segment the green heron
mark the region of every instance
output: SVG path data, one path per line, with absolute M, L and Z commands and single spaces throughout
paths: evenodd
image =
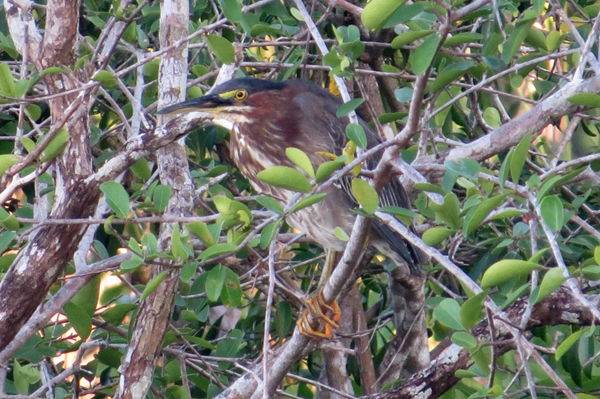
M 345 118 L 338 118 L 335 114 L 342 102 L 325 89 L 310 81 L 297 79 L 280 82 L 249 78 L 241 78 L 228 81 L 216 87 L 210 94 L 161 109 L 160 114 L 200 111 L 210 114 L 211 121 L 231 131 L 230 148 L 232 159 L 243 175 L 247 177 L 256 190 L 285 203 L 295 194 L 291 191 L 266 184 L 257 178 L 257 174 L 263 170 L 275 166 L 296 167 L 285 155 L 286 148 L 295 147 L 305 152 L 316 167 L 328 160 L 327 154 L 341 155 L 348 141 L 345 128 L 349 121 Z M 358 205 L 350 189 L 350 178 L 343 178 L 338 184 L 330 185 L 325 189 L 326 197 L 316 204 L 289 215 L 287 221 L 293 227 L 304 232 L 326 249 L 333 251 L 344 251 L 345 243 L 334 234 L 335 227 L 339 227 L 350 234 L 356 215 L 353 211 Z M 420 254 L 399 235 L 377 220 L 373 220 L 369 242 L 378 250 L 398 265 L 405 265 L 414 271 L 420 261 Z M 397 179 L 393 179 L 380 191 L 380 206 L 409 207 L 409 201 L 403 188 Z M 337 308 L 319 303 L 326 309 L 314 310 L 313 317 L 327 320 L 335 327 L 337 323 L 324 315 L 338 312 Z M 382 141 L 367 124 L 360 121 L 365 131 L 369 149 Z M 377 164 L 378 158 L 367 159 L 366 168 L 373 169 Z M 317 331 L 302 331 L 311 335 L 321 336 Z M 326 336 L 330 332 L 326 327 Z

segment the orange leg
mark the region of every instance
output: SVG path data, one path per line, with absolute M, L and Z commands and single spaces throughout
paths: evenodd
M 309 299 L 307 302 L 308 309 L 304 310 L 301 318 L 296 322 L 301 333 L 313 338 L 327 339 L 331 339 L 333 333 L 333 329 L 339 328 L 339 323 L 341 316 L 341 311 L 336 300 L 331 305 L 325 302 L 322 291 L 324 284 L 331 272 L 336 257 L 331 250 L 327 255 L 324 269 L 317 293 L 315 297 Z

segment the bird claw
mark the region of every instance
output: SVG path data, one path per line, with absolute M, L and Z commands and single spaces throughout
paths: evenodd
M 339 328 L 339 322 L 341 318 L 341 310 L 336 300 L 331 304 L 327 304 L 323 297 L 322 290 L 320 290 L 314 298 L 310 298 L 307 302 L 308 309 L 305 309 L 302 313 L 302 317 L 297 321 L 297 325 L 301 333 L 312 338 L 323 339 L 331 339 L 333 335 L 333 329 Z M 309 319 L 312 319 L 312 325 Z M 312 327 L 316 324 L 316 328 Z

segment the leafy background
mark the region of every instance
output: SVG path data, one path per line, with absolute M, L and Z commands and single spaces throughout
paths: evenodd
M 269 389 L 287 397 L 342 397 L 374 394 L 401 396 L 418 385 L 426 397 L 595 397 L 599 388 L 596 282 L 600 276 L 598 217 L 598 39 L 600 5 L 592 1 L 533 1 L 413 2 L 374 0 L 370 2 L 205 1 L 181 2 L 86 1 L 79 3 L 3 3 L 0 29 L 0 167 L 2 174 L 1 249 L 0 386 L 6 397 L 38 397 L 50 389 L 56 397 L 157 397 L 174 398 L 261 395 L 260 376 L 267 376 Z M 362 266 L 354 306 L 365 322 L 332 343 L 298 349 L 291 364 L 278 368 L 298 336 L 292 334 L 306 298 L 316 287 L 324 257 L 321 246 L 287 227 L 282 216 L 294 207 L 256 194 L 228 157 L 226 130 L 179 119 L 156 131 L 167 120 L 155 116 L 156 107 L 203 95 L 221 72 L 280 80 L 303 77 L 366 101 L 352 101 L 341 113 L 356 111 L 386 138 L 401 146 L 401 156 L 388 161 L 405 174 L 403 181 L 414 199 L 414 211 L 384 209 L 416 227 L 428 256 L 424 309 L 434 364 L 424 374 L 434 387 L 418 384 L 420 375 L 378 379 L 375 387 L 365 385 L 366 370 L 356 348 L 366 348 L 372 378 L 380 378 L 385 355 L 396 351 L 387 276 L 381 257 Z M 319 167 L 301 162 L 299 170 L 272 170 L 269 182 L 311 192 L 310 173 Z M 368 184 L 356 183 L 355 192 L 367 214 L 376 210 L 377 196 Z M 326 361 L 341 352 L 344 363 L 335 370 Z M 328 176 L 345 166 L 342 160 L 322 174 Z M 299 200 L 298 207 L 320 199 L 314 195 Z M 171 143 L 188 131 L 184 146 Z M 137 381 L 151 381 L 151 385 L 133 389 Z M 359 144 L 360 131 L 349 136 Z

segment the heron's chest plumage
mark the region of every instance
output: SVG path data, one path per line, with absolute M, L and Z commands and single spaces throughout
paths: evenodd
M 284 204 L 296 193 L 292 191 L 274 187 L 261 181 L 257 178 L 258 173 L 266 169 L 276 166 L 296 167 L 285 155 L 285 148 L 294 147 L 294 143 L 286 143 L 270 133 L 269 138 L 261 139 L 255 135 L 249 134 L 244 130 L 245 134 L 241 134 L 237 125 L 231 129 L 231 155 L 234 162 L 242 174 L 247 177 L 257 192 L 271 196 Z M 340 227 L 346 231 L 350 231 L 355 215 L 351 212 L 340 212 L 340 210 L 348 210 L 347 206 L 335 206 L 342 202 L 346 201 L 340 189 L 330 185 L 326 192 L 327 196 L 320 202 L 289 215 L 287 221 L 293 227 L 308 234 L 317 242 L 330 249 L 342 250 L 345 244 L 333 234 L 335 227 Z M 311 153 L 306 155 L 315 158 L 313 165 L 316 169 L 323 160 Z

